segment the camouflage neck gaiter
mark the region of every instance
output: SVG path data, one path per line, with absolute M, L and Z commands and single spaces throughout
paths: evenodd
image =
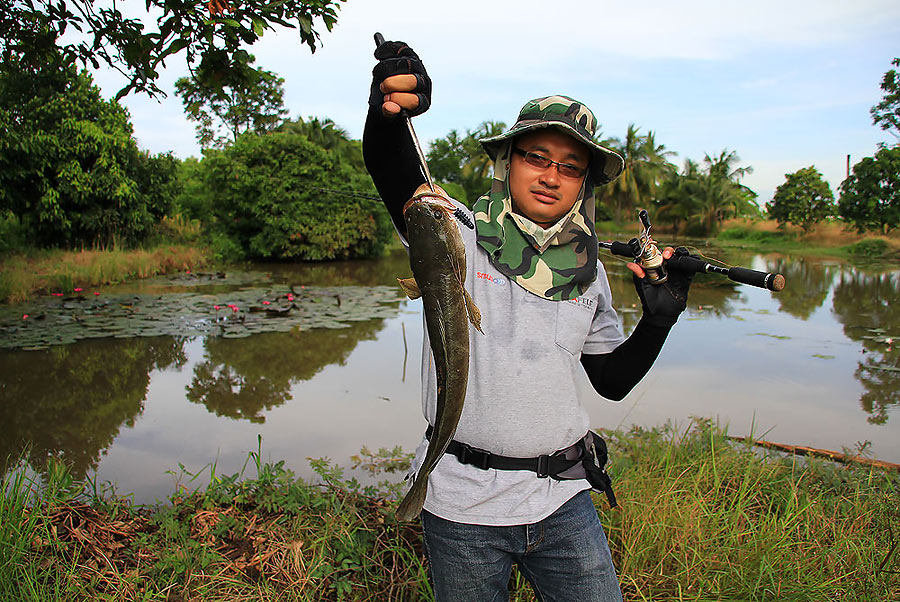
M 496 155 L 491 191 L 477 200 L 473 208 L 476 222 L 477 244 L 487 251 L 495 267 L 527 291 L 550 300 L 565 300 L 574 299 L 585 291 L 596 277 L 598 254 L 598 242 L 594 227 L 594 201 L 592 187 L 587 181 L 573 207 L 558 223 L 546 230 L 522 216 L 514 213 L 508 183 L 511 143 L 507 143 L 504 149 Z

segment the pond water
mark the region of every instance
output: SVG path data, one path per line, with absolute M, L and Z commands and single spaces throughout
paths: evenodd
M 300 476 L 313 476 L 307 458 L 326 457 L 346 467 L 362 447 L 415 449 L 425 427 L 420 408 L 419 360 L 422 346 L 421 303 L 402 299 L 394 278 L 410 274 L 403 252 L 377 261 L 253 267 L 248 273 L 184 275 L 64 298 L 51 297 L 0 311 L 0 474 L 9 470 L 24 453 L 31 468 L 40 471 L 48 456 L 63 458 L 78 476 L 87 476 L 143 503 L 166 498 L 179 483 L 192 489 L 205 483 L 211 463 L 219 475 L 239 472 L 260 440 L 263 460 L 283 461 Z M 788 287 L 779 293 L 737 285 L 720 276 L 700 275 L 691 289 L 689 309 L 672 332 L 650 374 L 619 404 L 597 397 L 585 377 L 579 384 L 595 427 L 657 426 L 671 420 L 687 429 L 692 415 L 716 419 L 734 435 L 754 434 L 767 440 L 837 450 L 865 447 L 866 454 L 900 463 L 900 271 L 897 266 L 863 270 L 834 260 L 732 253 L 723 258 L 732 263 L 785 274 Z M 616 259 L 604 258 L 624 329 L 629 333 L 640 316 L 629 272 Z M 193 481 L 178 468 L 205 473 Z

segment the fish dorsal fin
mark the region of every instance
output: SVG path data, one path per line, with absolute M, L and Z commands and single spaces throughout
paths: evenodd
M 415 278 L 407 278 L 403 279 L 397 278 L 398 282 L 403 292 L 407 295 L 409 299 L 414 300 L 419 298 L 422 296 L 421 291 Z
M 463 292 L 468 319 L 472 324 L 480 333 L 484 334 L 481 328 L 481 313 L 468 291 L 463 287 Z

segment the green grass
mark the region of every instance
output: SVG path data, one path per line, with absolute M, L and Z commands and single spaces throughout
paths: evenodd
M 215 465 L 208 466 L 210 486 L 193 493 L 180 487 L 165 504 L 142 508 L 119 498 L 76 493 L 77 487 L 59 463 L 53 462 L 42 485 L 16 471 L 3 480 L 5 495 L 0 501 L 0 600 L 430 600 L 418 524 L 399 524 L 392 518 L 399 486 L 392 484 L 364 487 L 326 460 L 311 461 L 319 477 L 315 484 L 297 479 L 282 463 L 262 464 L 259 450 L 247 458 L 257 476 L 217 475 Z M 608 536 L 626 600 L 886 600 L 900 597 L 898 474 L 766 454 L 726 439 L 725 432 L 707 420 L 698 420 L 690 427 L 607 433 L 613 459 L 611 469 L 621 507 L 606 509 L 605 498 L 595 497 Z M 408 458 L 397 449 L 354 459 L 376 473 L 382 468 L 400 470 Z M 516 571 L 511 578 L 513 600 L 534 600 L 529 587 Z
M 87 288 L 119 283 L 128 280 L 193 269 L 208 263 L 209 258 L 206 252 L 201 248 L 186 244 L 162 244 L 146 249 L 119 250 L 115 249 L 71 251 L 57 250 L 38 250 L 25 253 L 8 254 L 0 258 L 0 301 L 9 303 L 23 301 L 35 295 L 46 294 L 53 292 L 72 293 L 75 288 Z

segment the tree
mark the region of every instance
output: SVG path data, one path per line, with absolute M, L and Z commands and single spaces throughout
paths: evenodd
M 442 184 L 447 183 L 461 187 L 466 197 L 457 199 L 470 206 L 480 196 L 490 190 L 493 162 L 481 146 L 479 139 L 499 135 L 506 128 L 503 122 L 485 121 L 472 131 L 468 129 L 465 136 L 460 136 L 456 130 L 452 130 L 445 138 L 438 138 L 432 142 L 427 155 L 428 165 L 434 179 Z
M 851 175 L 841 183 L 841 196 L 838 204 L 839 216 L 855 225 L 860 232 L 866 229 L 876 229 L 884 235 L 891 229 L 900 226 L 900 146 L 881 148 L 874 157 L 866 157 L 854 166 Z
M 684 173 L 672 175 L 660 185 L 657 212 L 661 219 L 679 228 L 683 222 L 688 233 L 698 235 L 715 234 L 724 219 L 736 216 L 750 216 L 759 214 L 759 209 L 755 202 L 756 193 L 740 183 L 741 178 L 753 170 L 749 167 L 735 167 L 736 163 L 740 160 L 736 153 L 725 149 L 717 156 L 706 155 L 702 166 L 689 159 L 685 164 Z
M 243 134 L 227 149 L 206 152 L 204 174 L 213 196 L 211 206 L 217 230 L 234 241 L 246 256 L 255 258 L 316 260 L 368 257 L 377 255 L 393 234 L 393 228 L 368 174 L 353 168 L 332 151 L 328 151 L 309 141 L 305 136 L 287 130 L 263 135 Z
M 703 175 L 697 162 L 691 159 L 686 159 L 681 174 L 675 173 L 671 175 L 660 184 L 655 202 L 656 208 L 655 220 L 671 225 L 676 235 L 691 222 L 692 218 L 700 213 L 700 204 L 702 181 Z
M 703 231 L 707 234 L 716 234 L 722 221 L 728 218 L 736 216 L 758 214 L 759 210 L 755 203 L 756 193 L 740 183 L 742 177 L 752 172 L 752 167 L 734 167 L 740 159 L 735 152 L 724 149 L 718 156 L 712 157 L 707 154 L 704 159 L 705 173 L 700 182 L 700 216 Z
M 874 124 L 889 132 L 900 141 L 900 74 L 892 69 L 886 72 L 882 80 L 881 87 L 884 94 L 881 102 L 869 109 Z M 892 65 L 900 68 L 900 58 L 893 58 Z
M 601 189 L 602 200 L 613 205 L 617 219 L 622 219 L 626 213 L 649 205 L 654 199 L 658 187 L 662 181 L 675 172 L 675 167 L 667 159 L 674 153 L 665 149 L 665 145 L 656 145 L 655 134 L 651 131 L 646 135 L 639 135 L 640 129 L 633 124 L 629 124 L 624 141 L 613 137 L 600 143 L 620 153 L 625 161 L 625 169 L 618 179 Z
M 235 55 L 234 70 L 225 85 L 213 84 L 214 79 L 204 72 L 203 68 L 196 70 L 193 76 L 179 78 L 175 83 L 176 94 L 181 98 L 188 119 L 196 122 L 197 139 L 201 147 L 206 148 L 213 146 L 221 147 L 234 140 L 242 133 L 251 131 L 259 134 L 273 129 L 282 122 L 287 113 L 283 105 L 283 89 L 284 79 L 269 71 L 252 67 L 255 57 L 239 50 Z M 217 135 L 223 127 L 228 135 Z
M 31 66 L 41 66 L 46 55 L 59 51 L 66 65 L 80 64 L 97 68 L 103 63 L 121 72 L 129 81 L 118 94 L 117 99 L 134 90 L 155 95 L 164 94 L 156 84 L 160 67 L 169 58 L 184 51 L 188 67 L 197 69 L 207 80 L 202 84 L 211 86 L 228 85 L 241 59 L 242 48 L 253 44 L 268 30 L 291 28 L 298 30 L 301 42 L 314 52 L 321 37 L 314 27 L 319 19 L 329 32 L 336 22 L 340 0 L 243 0 L 239 3 L 228 0 L 145 0 L 145 9 L 133 8 L 133 12 L 142 13 L 137 18 L 125 16 L 114 3 L 110 8 L 92 0 L 0 0 L 0 62 L 5 63 L 14 59 Z
M 786 175 L 786 182 L 777 188 L 771 202 L 767 207 L 769 215 L 777 220 L 779 224 L 789 223 L 800 226 L 804 232 L 808 232 L 814 228 L 815 224 L 834 212 L 835 208 L 833 194 L 827 182 L 823 180 L 820 172 L 814 166 L 810 166 Z
M 59 55 L 50 52 L 46 64 L 36 67 L 14 60 L 0 64 L 0 176 L 0 210 L 12 211 L 40 245 L 47 246 L 107 245 L 119 242 L 137 242 L 147 234 L 150 226 L 164 215 L 177 192 L 175 161 L 171 156 L 161 155 L 153 157 L 138 150 L 127 111 L 115 101 L 105 101 L 87 73 L 79 73 Z

